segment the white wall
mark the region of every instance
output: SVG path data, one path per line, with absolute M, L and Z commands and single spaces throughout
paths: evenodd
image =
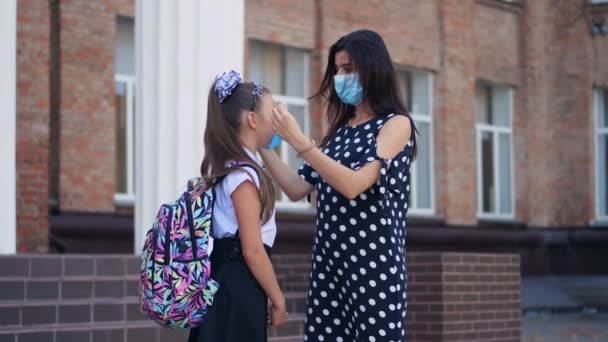
M 174 200 L 184 188 L 187 180 L 198 175 L 203 153 L 203 134 L 205 123 L 208 91 L 216 74 L 229 69 L 243 72 L 245 35 L 244 30 L 244 0 L 207 1 L 191 0 L 138 0 L 136 12 L 136 71 L 137 77 L 136 108 L 136 158 L 135 253 L 139 253 L 146 233 L 152 222 L 161 203 Z
M 16 15 L 16 0 L 1 0 L 0 5 L 0 49 L 0 119 L 2 123 L 2 132 L 0 136 L 0 155 L 2 159 L 0 166 L 0 206 L 2 210 L 0 217 L 0 254 L 16 254 L 16 163 L 15 159 L 16 143 Z

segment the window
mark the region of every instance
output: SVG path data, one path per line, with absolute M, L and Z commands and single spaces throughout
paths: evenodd
M 135 107 L 135 68 L 134 63 L 135 59 L 134 48 L 134 23 L 132 19 L 121 17 L 117 19 L 116 27 L 115 54 L 115 92 L 116 126 L 116 161 L 115 176 L 116 190 L 115 201 L 120 204 L 132 204 L 134 200 L 135 189 L 134 184 L 134 139 L 135 125 L 134 121 Z
M 478 210 L 479 216 L 483 218 L 513 218 L 513 192 L 512 151 L 512 88 L 484 83 L 480 83 L 477 88 L 476 101 L 477 122 L 476 127 L 477 148 Z
M 411 190 L 410 213 L 415 214 L 434 214 L 434 183 L 432 117 L 432 77 L 430 73 L 421 71 L 403 70 L 398 70 L 398 83 L 402 98 L 415 121 L 418 132 L 417 141 L 418 154 L 412 165 L 411 172 Z
M 596 168 L 596 211 L 598 219 L 603 220 L 608 220 L 608 132 L 608 88 L 599 88 L 595 90 L 595 99 L 594 104 L 596 135 L 596 156 L 595 160 Z
M 298 49 L 257 41 L 250 41 L 249 48 L 248 79 L 262 84 L 272 91 L 276 102 L 284 103 L 295 117 L 306 136 L 310 135 L 309 109 L 307 100 L 309 83 L 308 54 L 305 50 Z M 297 169 L 304 163 L 296 155 L 295 151 L 284 141 L 277 151 L 283 160 L 293 169 Z M 290 203 L 284 193 L 278 193 L 277 198 L 281 207 L 308 207 L 308 203 L 304 200 L 297 203 Z

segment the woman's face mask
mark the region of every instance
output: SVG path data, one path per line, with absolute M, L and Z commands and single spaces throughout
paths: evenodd
M 334 75 L 334 88 L 337 94 L 341 101 L 347 104 L 355 106 L 359 104 L 363 101 L 363 88 L 360 82 L 358 73 L 350 73 L 352 74 L 338 75 Z

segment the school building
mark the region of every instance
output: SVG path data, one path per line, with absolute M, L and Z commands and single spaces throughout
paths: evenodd
M 0 2 L 0 57 L 0 84 L 3 131 L 0 147 L 5 159 L 0 165 L 0 203 L 2 207 L 0 254 L 40 254 L 39 269 L 47 269 L 44 257 L 59 254 L 132 254 L 137 251 L 159 204 L 174 198 L 190 176 L 196 176 L 202 156 L 206 97 L 214 75 L 229 68 L 244 72 L 246 78 L 263 84 L 294 113 L 305 133 L 319 140 L 324 133 L 323 105 L 307 99 L 316 92 L 326 66 L 328 49 L 340 36 L 362 27 L 374 30 L 383 36 L 396 66 L 400 90 L 417 124 L 419 153 L 412 170 L 407 246 L 409 252 L 507 253 L 520 255 L 522 278 L 575 276 L 586 281 L 608 273 L 608 193 L 608 0 L 304 0 L 151 1 L 119 0 L 9 0 Z M 306 262 L 296 257 L 311 252 L 314 228 L 314 206 L 307 202 L 291 203 L 280 193 L 277 198 L 279 233 L 275 251 L 286 272 L 306 272 Z M 277 151 L 295 170 L 300 164 L 293 150 L 284 144 Z

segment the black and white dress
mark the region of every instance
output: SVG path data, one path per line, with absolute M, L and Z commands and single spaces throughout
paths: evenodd
M 406 215 L 408 209 L 410 164 L 413 152 L 413 143 L 411 139 L 401 152 L 391 160 L 382 159 L 377 154 L 376 138 L 383 125 L 395 115 L 379 116 L 355 127 L 345 126 L 339 128 L 336 135 L 324 148 L 323 152 L 333 159 L 354 170 L 358 170 L 367 163 L 379 160 L 382 164 L 381 175 L 377 183 L 353 200 L 348 200 L 328 184 L 306 163 L 299 171 L 300 176 L 315 187 L 318 192 L 316 229 L 307 303 L 305 327 L 305 341 L 334 341 L 339 342 L 366 341 L 404 341 L 407 300 L 407 277 L 405 253 Z

